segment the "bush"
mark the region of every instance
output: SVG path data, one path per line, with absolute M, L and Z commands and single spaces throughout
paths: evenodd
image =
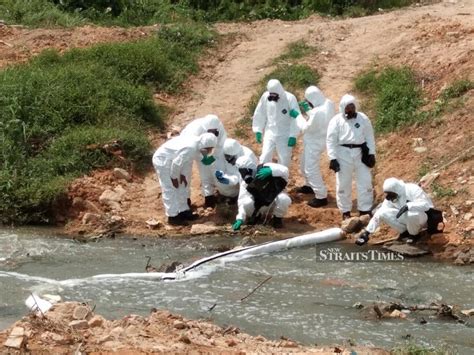
M 375 113 L 375 130 L 379 132 L 388 132 L 393 131 L 403 126 L 421 120 L 417 111 L 422 102 L 421 97 L 421 92 L 416 82 L 413 72 L 407 67 L 398 68 L 392 67 L 387 67 L 379 72 L 369 71 L 358 76 L 355 81 L 355 89 L 368 96 L 369 109 Z
M 359 16 L 376 12 L 380 8 L 391 8 L 405 6 L 415 2 L 414 0 L 293 0 L 240 0 L 236 1 L 226 0 L 142 0 L 138 1 L 134 0 L 4 0 L 0 8 L 0 13 L 6 13 L 5 20 L 10 22 L 36 26 L 74 26 L 86 22 L 93 22 L 98 24 L 128 26 L 149 25 L 157 23 L 167 23 L 179 21 L 185 22 L 191 19 L 209 21 L 248 20 L 255 20 L 269 18 L 288 20 L 294 20 L 303 18 L 315 12 L 332 15 Z
M 163 110 L 154 104 L 151 87 L 176 92 L 189 74 L 197 69 L 197 57 L 203 47 L 212 41 L 212 34 L 204 27 L 192 24 L 163 28 L 154 38 L 132 43 L 98 45 L 88 49 L 71 50 L 63 55 L 51 50 L 46 51 L 27 64 L 10 67 L 0 72 L 0 193 L 0 221 L 37 222 L 48 219 L 51 204 L 65 189 L 70 180 L 93 169 L 126 163 L 137 168 L 149 162 L 149 146 L 146 136 L 146 129 L 162 127 L 164 117 Z M 115 155 L 91 147 L 99 147 L 112 141 L 118 141 L 125 160 L 117 160 Z M 190 42 L 195 43 L 192 48 L 187 47 Z

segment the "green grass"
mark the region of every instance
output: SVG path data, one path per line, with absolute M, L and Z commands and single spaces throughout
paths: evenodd
M 309 45 L 303 41 L 296 41 L 298 42 L 293 42 L 288 45 L 284 53 L 273 61 L 276 64 L 280 64 L 283 62 L 288 62 L 288 61 L 292 62 L 305 57 L 316 52 L 317 48 Z
M 204 47 L 212 43 L 213 35 L 204 26 L 191 24 L 163 27 L 156 36 L 139 42 L 101 45 L 85 49 L 70 50 L 63 55 L 51 50 L 41 54 L 27 64 L 8 67 L 0 72 L 0 191 L 2 195 L 0 202 L 0 221 L 23 223 L 49 221 L 49 214 L 55 199 L 63 193 L 70 180 L 94 169 L 125 164 L 138 169 L 150 160 L 150 148 L 146 135 L 148 128 L 158 129 L 162 127 L 165 119 L 165 109 L 154 105 L 153 91 L 178 92 L 189 74 L 197 70 L 197 58 Z M 100 147 L 111 142 L 118 142 L 123 158 L 118 161 L 116 156 L 99 148 L 90 150 L 91 146 Z
M 41 27 L 52 27 L 56 26 L 67 27 L 80 25 L 86 23 L 94 23 L 102 25 L 132 26 L 147 25 L 158 23 L 170 23 L 190 20 L 217 21 L 254 20 L 270 18 L 289 20 L 295 20 L 307 17 L 315 12 L 328 15 L 357 17 L 377 12 L 379 8 L 386 9 L 401 7 L 413 4 L 415 0 L 270 0 L 239 1 L 221 0 L 183 0 L 179 1 L 165 0 L 67 0 L 3 0 L 0 4 L 0 17 L 9 23 Z
M 429 111 L 424 113 L 427 116 L 432 116 L 436 117 L 449 110 L 454 110 L 458 108 L 463 107 L 464 103 L 464 97 L 467 92 L 474 89 L 474 82 L 467 79 L 461 79 L 455 81 L 449 86 L 442 91 L 439 97 L 435 102 L 433 109 Z
M 377 132 L 391 132 L 420 120 L 418 110 L 422 103 L 421 91 L 418 85 L 414 74 L 409 67 L 387 67 L 380 71 L 371 70 L 363 73 L 358 76 L 355 81 L 355 87 L 357 91 L 367 96 L 367 105 L 369 109 L 375 116 L 375 123 L 374 127 Z
M 434 194 L 437 198 L 451 197 L 456 195 L 455 191 L 451 188 L 447 187 L 445 187 L 437 183 L 433 183 L 432 188 L 432 190 Z

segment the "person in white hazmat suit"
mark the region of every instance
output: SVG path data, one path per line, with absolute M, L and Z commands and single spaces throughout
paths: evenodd
M 224 143 L 227 138 L 227 134 L 223 125 L 217 115 L 209 114 L 204 117 L 196 119 L 189 123 L 181 132 L 181 136 L 199 136 L 205 133 L 213 133 L 217 138 L 217 144 L 214 151 L 213 156 L 203 160 L 199 155 L 196 157 L 196 161 L 201 179 L 201 189 L 205 199 L 205 207 L 209 207 L 214 208 L 217 203 L 215 193 L 216 187 L 215 185 L 214 170 L 222 170 L 224 161 L 223 154 L 223 149 Z M 188 186 L 188 204 L 191 205 L 190 196 L 190 190 Z
M 373 200 L 373 193 L 372 178 L 370 168 L 375 167 L 375 154 L 376 150 L 374 134 L 372 124 L 366 115 L 361 112 L 357 112 L 356 100 L 353 96 L 346 94 L 341 99 L 339 107 L 340 112 L 330 120 L 327 135 L 327 151 L 330 162 L 329 168 L 336 173 L 336 193 L 337 205 L 341 212 L 343 219 L 351 217 L 352 203 L 352 177 L 355 173 L 356 188 L 357 192 L 357 204 L 360 215 L 367 214 L 371 215 Z
M 202 159 L 210 157 L 217 143 L 217 137 L 212 133 L 204 133 L 198 137 L 180 136 L 175 137 L 167 141 L 157 149 L 152 158 L 153 165 L 157 173 L 162 193 L 162 198 L 169 224 L 174 225 L 186 225 L 188 220 L 194 220 L 198 218 L 197 214 L 192 213 L 188 204 L 188 187 L 191 175 L 191 168 L 196 155 L 201 155 Z
M 301 130 L 304 135 L 303 140 L 304 146 L 300 162 L 300 169 L 306 183 L 297 189 L 297 192 L 302 193 L 315 194 L 314 198 L 308 202 L 308 205 L 315 208 L 324 206 L 328 204 L 327 197 L 327 190 L 322 177 L 320 167 L 320 161 L 321 155 L 326 149 L 326 137 L 329 122 L 335 114 L 335 110 L 334 103 L 325 97 L 321 91 L 315 86 L 309 86 L 305 92 L 305 100 L 300 104 L 307 113 L 308 117 L 308 121 L 303 120 Z M 299 116 L 296 120 L 300 120 Z
M 225 160 L 223 170 L 215 170 L 216 186 L 218 193 L 227 199 L 228 204 L 235 204 L 239 193 L 240 183 L 240 175 L 236 163 L 237 159 L 243 156 L 245 156 L 252 160 L 256 166 L 257 162 L 257 158 L 251 149 L 240 144 L 237 140 L 228 138 L 224 144 L 223 151 Z
M 291 200 L 284 190 L 288 181 L 289 173 L 288 168 L 280 164 L 270 163 L 260 164 L 258 167 L 248 156 L 242 156 L 235 161 L 241 177 L 240 188 L 238 199 L 238 213 L 232 227 L 234 231 L 239 230 L 244 223 L 250 224 L 254 224 L 260 219 L 268 220 L 266 219 L 271 216 L 270 224 L 275 228 L 283 228 L 282 219 L 286 214 L 291 204 Z
M 255 134 L 258 143 L 262 143 L 262 134 L 263 136 L 263 144 L 260 159 L 260 163 L 265 163 L 272 162 L 273 153 L 276 149 L 278 159 L 278 163 L 288 167 L 291 161 L 292 150 L 296 143 L 296 139 L 299 133 L 299 129 L 295 119 L 301 114 L 297 100 L 295 96 L 285 90 L 279 81 L 275 79 L 270 79 L 267 85 L 267 91 L 263 93 L 254 112 L 253 119 L 252 129 Z
M 381 206 L 374 214 L 365 230 L 356 241 L 356 245 L 363 245 L 369 240 L 369 236 L 376 231 L 381 222 L 384 222 L 399 233 L 399 240 L 407 238 L 409 242 L 414 242 L 419 238 L 419 234 L 422 229 L 427 226 L 428 218 L 427 211 L 434 207 L 430 197 L 417 185 L 413 183 L 405 183 L 404 181 L 394 178 L 389 178 L 384 181 L 383 190 L 385 194 L 385 198 Z

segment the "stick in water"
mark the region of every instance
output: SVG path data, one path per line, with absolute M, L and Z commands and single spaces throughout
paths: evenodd
M 258 284 L 249 294 L 244 297 L 239 300 L 242 301 L 243 301 L 253 294 L 253 293 L 265 283 L 273 277 L 271 276 L 270 276 L 263 281 Z

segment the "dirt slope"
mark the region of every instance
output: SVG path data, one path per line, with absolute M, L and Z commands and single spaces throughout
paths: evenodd
M 202 72 L 188 82 L 185 94 L 178 98 L 160 97 L 156 99 L 175 107 L 176 111 L 169 123 L 180 128 L 193 119 L 213 112 L 220 117 L 232 138 L 235 123 L 246 115 L 246 105 L 255 91 L 257 82 L 272 69 L 271 61 L 283 52 L 289 43 L 302 39 L 319 48 L 317 53 L 304 60 L 323 75 L 318 87 L 337 104 L 341 96 L 352 89 L 354 75 L 371 64 L 406 64 L 414 68 L 423 84 L 425 97 L 435 99 L 442 88 L 457 79 L 473 76 L 474 22 L 472 0 L 444 2 L 424 7 L 413 7 L 363 18 L 336 20 L 316 16 L 296 22 L 271 21 L 267 20 L 244 24 L 220 24 L 215 27 L 222 35 L 229 35 L 223 45 L 202 62 Z M 73 219 L 66 228 L 73 233 L 87 233 L 96 228 L 97 222 L 81 223 L 86 211 L 116 217 L 112 223 L 128 233 L 150 235 L 189 234 L 189 228 L 171 228 L 163 226 L 152 232 L 145 222 L 150 219 L 165 220 L 160 195 L 160 190 L 153 171 L 142 177 L 134 176 L 132 183 L 115 179 L 109 171 L 96 173 L 75 182 L 71 188 L 71 200 L 76 196 L 87 202 L 85 209 L 82 202 L 74 206 L 67 217 Z M 452 110 L 433 126 L 416 127 L 394 134 L 378 138 L 378 165 L 374 171 L 377 193 L 385 177 L 396 176 L 413 181 L 417 179 L 421 164 L 430 162 L 433 169 L 470 148 L 473 136 L 472 97 L 467 95 L 468 99 L 463 107 Z M 448 213 L 448 232 L 441 243 L 472 244 L 473 221 L 465 216 L 472 211 L 472 204 L 464 204 L 473 199 L 472 156 L 452 165 L 440 175 L 439 181 L 462 192 L 452 198 L 439 201 Z M 334 226 L 341 222 L 334 198 L 335 177 L 327 168 L 327 162 L 323 161 L 323 174 L 329 189 L 330 204 L 328 208 L 316 210 L 305 205 L 309 197 L 292 193 L 293 188 L 303 182 L 298 172 L 301 139 L 293 154 L 292 175 L 289 188 L 293 201 L 284 234 L 301 232 Z M 100 38 L 107 40 L 122 40 L 139 37 L 152 29 L 123 30 L 119 29 L 96 29 L 87 27 L 77 31 L 87 34 L 87 42 L 73 42 L 72 46 L 95 42 Z M 6 42 L 15 44 L 5 52 L 0 49 L 0 64 L 18 52 L 34 53 L 56 43 L 40 42 L 30 30 L 27 37 L 34 40 L 21 42 L 17 37 L 4 37 Z M 105 188 L 116 188 L 119 184 L 124 188 L 120 209 L 112 210 L 97 200 Z M 199 210 L 207 216 L 198 222 L 213 221 L 228 229 L 235 213 L 227 210 L 219 213 Z M 202 205 L 197 177 L 194 173 L 192 201 L 197 207 Z M 420 154 L 414 153 L 412 146 L 413 138 L 422 138 L 428 152 Z M 156 148 L 166 139 L 166 135 L 150 137 Z M 259 155 L 261 148 L 251 140 L 243 141 Z M 48 29 L 48 37 L 75 36 L 66 31 L 62 35 Z M 459 132 L 459 119 L 466 129 Z M 458 214 L 451 214 L 453 203 Z M 94 31 L 108 36 L 93 36 Z M 455 134 L 456 145 L 450 144 Z M 300 99 L 303 93 L 296 93 Z

